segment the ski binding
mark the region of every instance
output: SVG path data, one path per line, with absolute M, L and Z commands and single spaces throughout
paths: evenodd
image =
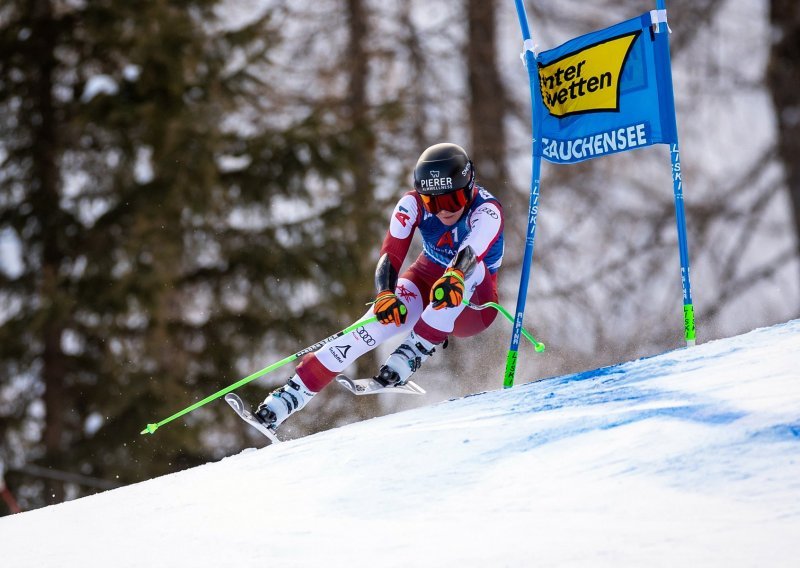
M 404 384 L 396 386 L 388 386 L 374 378 L 353 379 L 341 374 L 336 377 L 336 381 L 345 388 L 355 395 L 365 395 L 383 393 L 412 394 L 419 395 L 427 393 L 424 389 L 410 380 Z
M 271 429 L 260 422 L 245 406 L 241 398 L 237 395 L 233 393 L 227 393 L 223 399 L 227 402 L 240 418 L 258 430 L 273 443 L 279 443 L 280 441 L 277 437 L 275 430 Z

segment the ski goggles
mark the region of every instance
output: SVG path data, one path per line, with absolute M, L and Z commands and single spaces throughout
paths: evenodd
M 472 191 L 472 187 L 466 187 L 441 195 L 431 195 L 419 194 L 422 201 L 423 205 L 427 211 L 434 215 L 442 211 L 455 212 L 466 206 L 469 202 L 471 197 Z

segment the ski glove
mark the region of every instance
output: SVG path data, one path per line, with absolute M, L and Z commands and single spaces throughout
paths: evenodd
M 407 313 L 407 309 L 403 302 L 390 290 L 383 290 L 377 296 L 373 305 L 373 311 L 381 324 L 387 325 L 393 323 L 398 327 L 406 322 Z
M 453 268 L 446 271 L 440 279 L 435 282 L 431 290 L 430 300 L 434 309 L 450 308 L 458 306 L 463 301 L 465 282 L 463 271 Z

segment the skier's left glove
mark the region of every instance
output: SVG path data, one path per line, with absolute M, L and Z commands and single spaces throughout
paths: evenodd
M 440 279 L 435 282 L 431 290 L 430 301 L 434 309 L 450 308 L 458 306 L 463 300 L 465 286 L 464 279 L 464 275 L 462 271 L 454 268 L 450 268 L 444 273 Z
M 386 325 L 393 323 L 398 327 L 405 323 L 407 315 L 407 309 L 403 302 L 391 290 L 384 290 L 379 293 L 374 302 L 373 311 L 381 324 Z

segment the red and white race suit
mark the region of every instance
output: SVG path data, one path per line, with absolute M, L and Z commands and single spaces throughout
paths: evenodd
M 441 343 L 451 334 L 458 337 L 474 336 L 489 327 L 498 313 L 494 310 L 473 310 L 464 305 L 436 310 L 429 306 L 430 290 L 462 248 L 471 246 L 479 262 L 466 278 L 464 298 L 478 304 L 489 301 L 497 302 L 497 271 L 502 261 L 503 249 L 503 213 L 499 202 L 485 189 L 476 185 L 474 197 L 457 222 L 449 226 L 425 210 L 417 193 L 409 190 L 397 203 L 380 254 L 387 253 L 394 268 L 399 273 L 410 247 L 415 232 L 420 231 L 423 243 L 423 251 L 398 279 L 395 292 L 407 308 L 407 318 L 403 325 L 370 323 L 304 357 L 295 371 L 311 391 L 318 392 L 359 357 L 398 334 L 407 335 L 412 329 L 419 336 L 435 344 Z M 369 310 L 361 319 L 369 318 L 373 312 Z

